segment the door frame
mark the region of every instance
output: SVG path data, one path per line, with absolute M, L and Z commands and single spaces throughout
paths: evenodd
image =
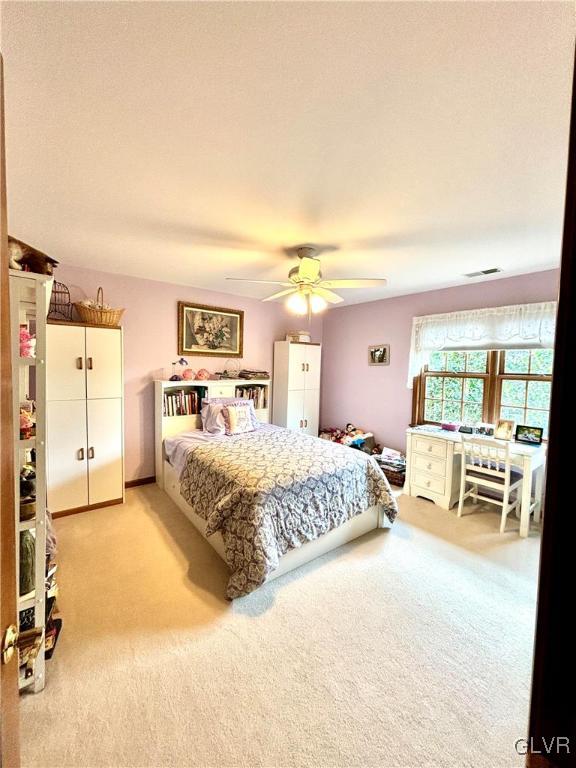
M 574 617 L 573 603 L 576 580 L 576 560 L 573 553 L 576 540 L 576 514 L 565 501 L 573 468 L 572 455 L 576 413 L 573 396 L 574 386 L 571 377 L 565 374 L 573 362 L 576 330 L 576 68 L 573 72 L 573 85 L 561 268 L 557 321 L 547 464 L 546 507 L 543 522 L 530 716 L 528 739 L 524 747 L 527 751 L 526 764 L 532 768 L 558 768 L 575 764 L 576 745 L 576 634 L 571 623 Z M 567 752 L 565 739 L 569 739 Z
M 9 302 L 9 267 L 7 229 L 7 215 L 4 116 L 3 60 L 0 53 L 0 314 L 2 318 L 0 325 L 0 551 L 0 640 L 9 624 L 18 625 L 16 597 L 16 538 L 14 507 L 15 502 L 13 440 L 12 369 L 11 336 Z M 0 664 L 0 764 L 5 768 L 15 768 L 20 765 L 19 704 L 17 652 L 8 664 Z

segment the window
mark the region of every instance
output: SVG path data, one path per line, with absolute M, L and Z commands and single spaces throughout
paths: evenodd
M 500 418 L 512 419 L 518 424 L 542 427 L 547 437 L 550 404 L 553 351 L 548 349 L 531 350 L 511 350 L 503 352 L 467 351 L 433 352 L 430 356 L 429 365 L 425 367 L 414 388 L 414 423 L 439 423 L 443 421 L 455 421 L 472 424 L 479 421 L 494 423 Z
M 505 352 L 500 354 L 499 390 L 498 405 L 500 418 L 512 419 L 517 423 L 540 427 L 544 430 L 544 436 L 547 438 L 551 392 L 551 378 L 553 362 L 553 350 L 518 350 Z

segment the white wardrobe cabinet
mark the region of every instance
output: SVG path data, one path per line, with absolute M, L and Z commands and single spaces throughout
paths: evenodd
M 301 343 L 292 343 L 285 341 L 277 341 L 274 347 L 273 422 L 274 424 L 313 435 L 318 435 L 319 421 L 321 358 L 321 348 L 319 344 Z
M 55 323 L 47 325 L 47 392 L 48 506 L 52 513 L 122 501 L 124 497 L 123 458 L 123 400 L 122 329 Z

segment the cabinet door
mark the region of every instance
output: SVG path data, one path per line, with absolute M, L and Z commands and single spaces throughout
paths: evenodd
M 320 394 L 319 390 L 306 390 L 304 394 L 304 431 L 308 434 L 315 436 L 318 436 L 319 424 L 319 403 Z
M 117 398 L 122 396 L 122 348 L 121 331 L 116 329 L 96 328 L 86 327 L 86 365 L 87 395 L 88 399 L 99 398 Z
M 288 384 L 288 390 L 303 390 L 305 386 L 307 354 L 307 348 L 305 344 L 289 344 Z
M 321 364 L 321 347 L 318 345 L 310 345 L 305 347 L 306 353 L 306 358 L 305 365 L 306 369 L 305 376 L 305 388 L 312 390 L 320 390 Z
M 55 400 L 79 400 L 86 398 L 85 343 L 85 327 L 48 324 L 46 330 L 46 397 L 48 401 Z
M 122 401 L 118 398 L 113 399 L 99 399 L 87 401 L 88 443 L 89 504 L 95 504 L 118 499 L 123 497 L 122 427 Z
M 86 430 L 86 400 L 74 400 L 72 401 L 52 401 L 47 403 L 46 413 L 47 419 L 47 505 L 51 513 L 88 505 L 88 472 Z
M 304 390 L 292 390 L 288 392 L 287 405 L 286 428 L 294 430 L 301 430 L 303 426 L 304 412 L 304 398 L 305 394 Z

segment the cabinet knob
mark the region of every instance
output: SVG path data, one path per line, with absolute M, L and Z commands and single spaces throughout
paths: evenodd
M 92 370 L 93 368 L 93 358 L 91 357 L 87 357 L 86 361 L 86 365 L 87 369 Z
M 432 445 L 428 445 L 428 449 L 427 447 L 428 452 L 432 452 Z
M 432 466 L 433 465 L 429 462 L 427 465 L 427 469 L 430 470 L 431 470 Z
M 306 363 L 306 370 L 308 373 L 309 369 L 309 365 L 310 364 Z
M 430 481 L 426 481 L 426 487 L 430 487 L 431 483 Z
M 82 357 L 78 357 L 76 360 L 76 365 L 77 369 L 82 370 L 83 368 L 83 359 Z
M 305 371 L 306 370 L 305 365 L 305 363 L 302 363 L 302 371 Z
M 84 450 L 84 448 L 80 448 L 77 453 L 77 458 L 79 461 L 83 461 L 85 457 Z
M 94 459 L 95 457 L 95 452 L 94 447 L 89 447 L 88 450 L 88 459 Z

